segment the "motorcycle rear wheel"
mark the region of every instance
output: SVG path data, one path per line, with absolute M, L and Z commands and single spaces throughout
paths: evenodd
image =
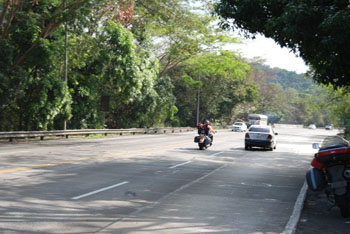
M 340 209 L 341 215 L 345 218 L 350 217 L 350 192 L 348 189 L 347 192 L 343 195 L 335 195 L 335 201 L 337 205 Z
M 200 143 L 197 145 L 199 145 L 199 149 L 202 150 L 204 149 L 204 144 Z

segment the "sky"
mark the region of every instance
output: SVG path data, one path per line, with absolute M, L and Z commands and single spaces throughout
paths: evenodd
M 237 50 L 241 53 L 243 57 L 250 59 L 255 57 L 259 57 L 265 60 L 265 64 L 273 68 L 276 67 L 284 69 L 290 71 L 294 71 L 298 73 L 305 73 L 308 69 L 304 62 L 301 58 L 296 56 L 293 52 L 291 52 L 286 48 L 282 48 L 273 41 L 273 40 L 257 34 L 256 39 L 242 39 L 246 42 L 243 44 L 235 44 L 229 47 L 236 50 Z

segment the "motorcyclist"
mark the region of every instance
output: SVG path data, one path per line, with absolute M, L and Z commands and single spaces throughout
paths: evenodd
M 198 122 L 200 123 L 197 123 L 198 134 L 201 134 L 204 129 L 204 124 L 202 122 Z
M 213 141 L 213 133 L 215 133 L 215 130 L 211 127 L 210 122 L 209 120 L 205 120 L 203 126 L 203 127 L 205 130 L 205 134 L 209 136 L 211 140 L 211 145 Z

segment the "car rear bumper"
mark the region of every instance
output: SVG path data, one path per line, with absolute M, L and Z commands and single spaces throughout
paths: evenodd
M 240 128 L 232 128 L 232 131 L 244 131 Z
M 274 146 L 274 142 L 269 140 L 259 140 L 245 139 L 245 145 L 248 146 L 265 147 L 269 147 L 269 148 Z

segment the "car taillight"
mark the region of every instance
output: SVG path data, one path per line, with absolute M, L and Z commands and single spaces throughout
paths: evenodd
M 245 138 L 250 138 L 248 133 L 246 133 L 245 136 Z
M 270 140 L 272 139 L 272 135 L 270 135 L 266 138 Z

